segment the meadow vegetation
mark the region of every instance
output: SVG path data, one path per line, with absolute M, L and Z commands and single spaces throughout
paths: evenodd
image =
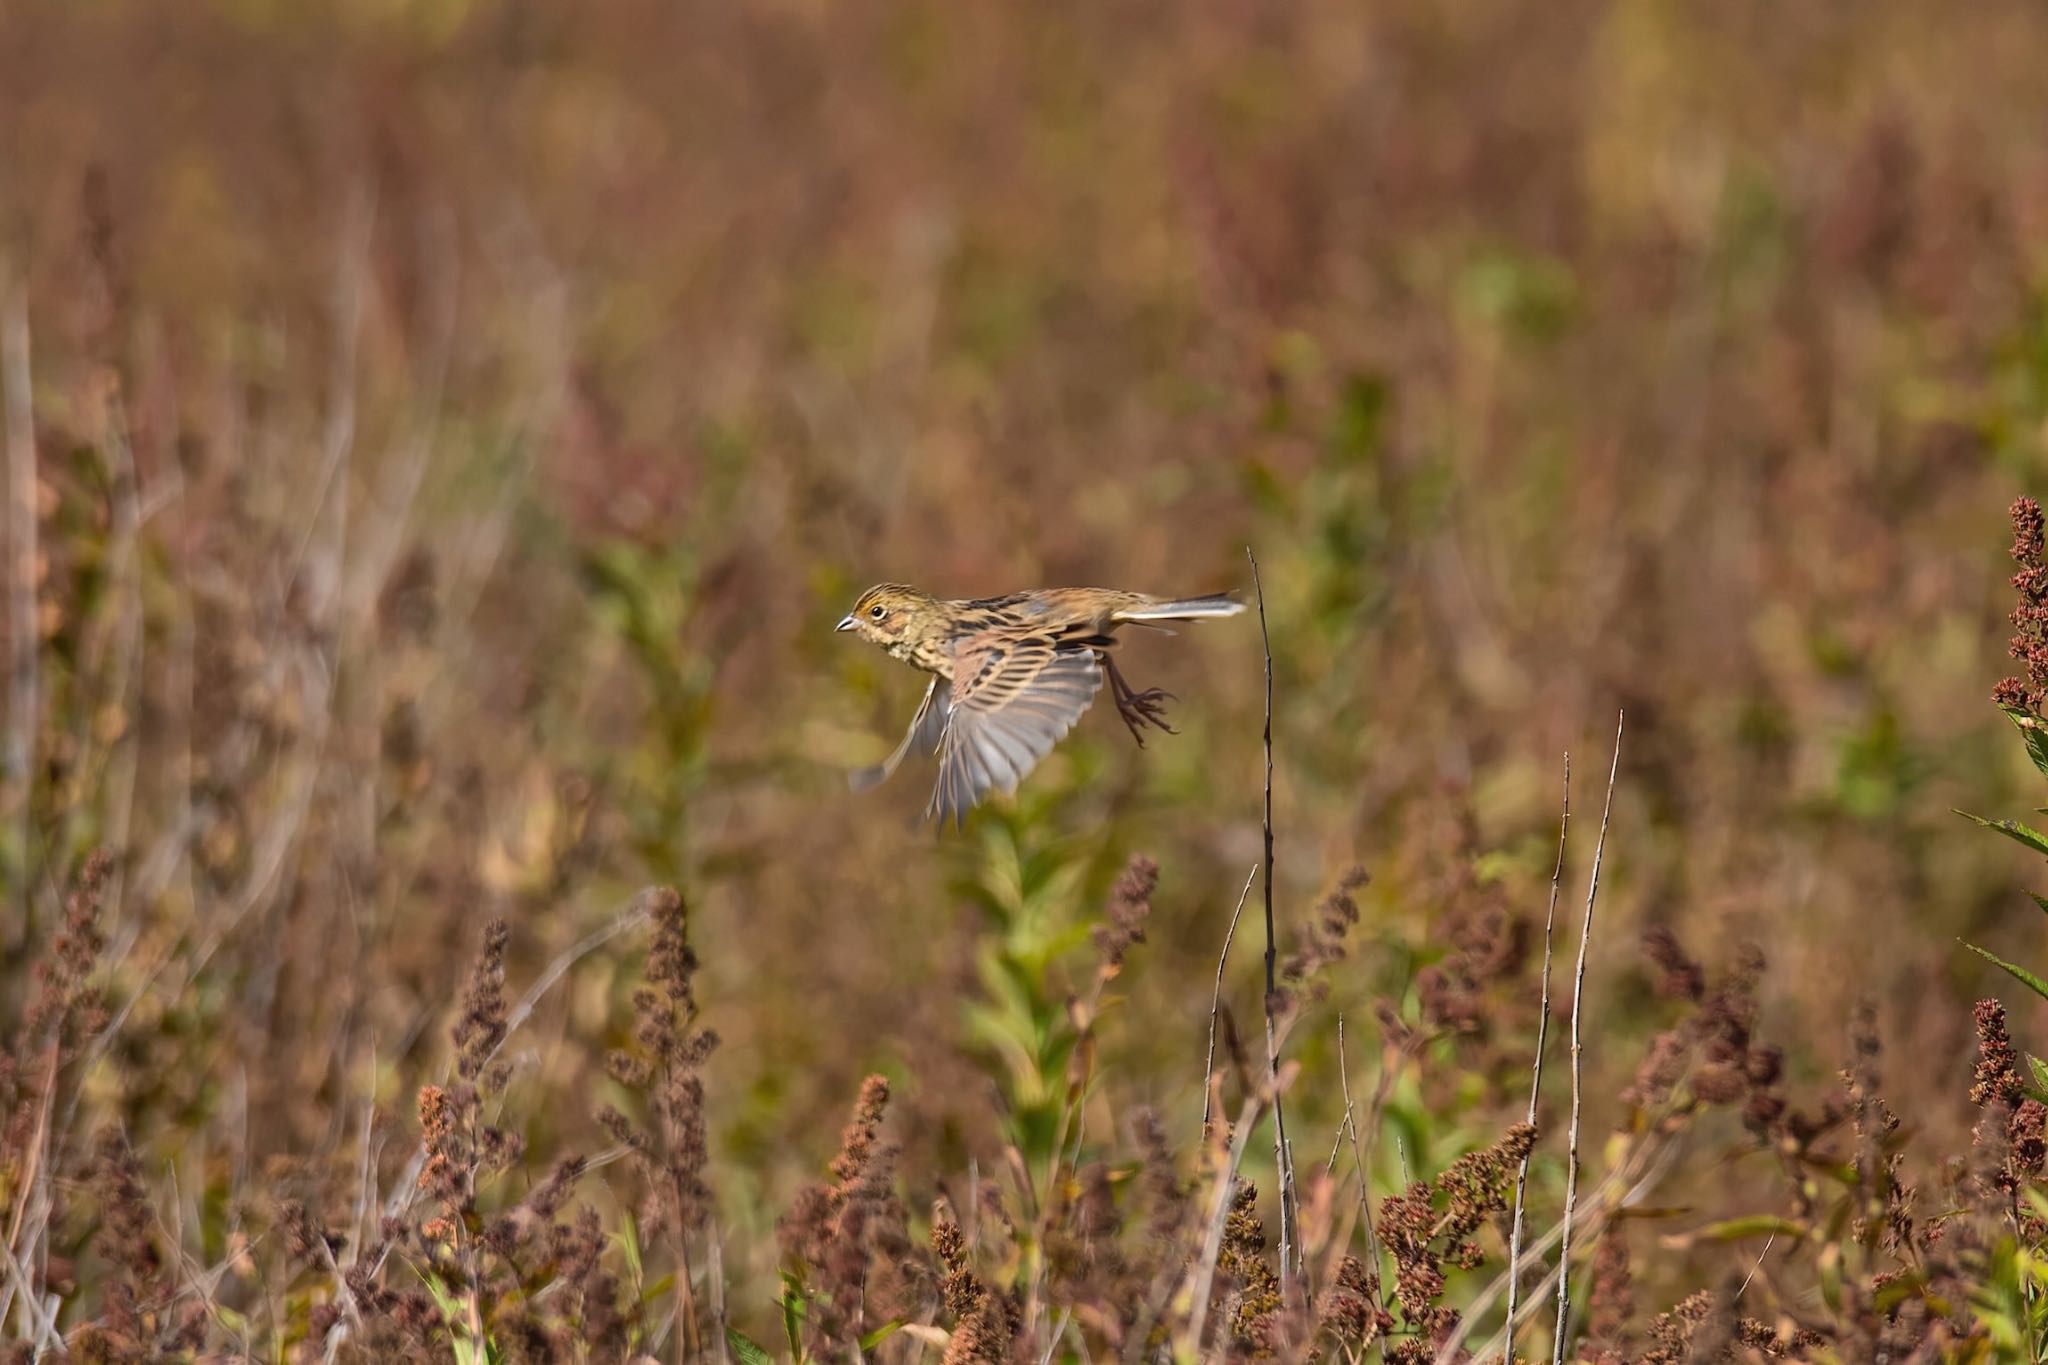
M 1518 1354 L 1535 1361 L 2048 1359 L 2048 1075 L 2035 810 L 2048 777 L 2048 587 L 2037 493 L 2048 454 L 2048 13 L 2031 3 L 1492 0 L 838 5 L 697 0 L 214 0 L 177 7 L 0 0 L 0 887 L 0 1349 L 8 1360 L 1457 1360 Z M 843 777 L 894 745 L 922 683 L 830 629 L 861 587 L 887 578 L 963 596 L 1051 583 L 1247 593 L 1256 550 L 1271 657 L 1251 616 L 1128 645 L 1133 681 L 1174 691 L 1178 731 L 1137 750 L 1112 714 L 1091 715 L 1021 789 L 942 837 L 916 825 L 928 767 L 855 798 Z

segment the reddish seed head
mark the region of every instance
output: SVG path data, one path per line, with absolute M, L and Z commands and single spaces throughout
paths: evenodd
M 2048 565 L 2044 565 L 2044 514 L 2039 503 L 2024 496 L 2013 503 L 2010 512 L 2014 535 L 2011 554 L 2021 567 L 2010 579 L 2019 599 L 2010 617 L 2019 632 L 2008 642 L 2010 655 L 2025 662 L 2025 677 L 2006 677 L 1995 686 L 1992 698 L 1997 705 L 2039 716 L 2048 701 L 2048 607 L 2043 600 L 2048 594 Z
M 2025 564 L 2038 565 L 2044 549 L 2044 516 L 2041 506 L 2033 498 L 2022 496 L 2011 505 L 2010 514 L 2014 530 L 2013 558 Z

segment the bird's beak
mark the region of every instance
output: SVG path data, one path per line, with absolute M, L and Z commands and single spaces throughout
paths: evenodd
M 835 632 L 843 632 L 854 629 L 857 623 L 855 617 L 850 614 L 841 619 L 835 627 Z

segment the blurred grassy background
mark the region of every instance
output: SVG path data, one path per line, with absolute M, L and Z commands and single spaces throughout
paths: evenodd
M 2023 959 L 2039 947 L 2017 850 L 1966 832 L 1948 809 L 2023 810 L 2025 763 L 1986 696 L 2003 669 L 2005 503 L 2039 484 L 2048 433 L 2048 14 L 2033 4 L 1335 3 L 750 4 L 469 0 L 0 7 L 0 270 L 33 405 L 36 694 L 8 712 L 33 761 L 6 786 L 10 991 L 87 848 L 119 854 L 111 996 L 129 1012 L 90 1102 L 224 1200 L 248 1170 L 347 1150 L 367 1099 L 394 1116 L 445 1061 L 448 1006 L 489 914 L 508 915 L 518 983 L 657 879 L 684 890 L 721 1048 L 709 1070 L 713 1170 L 735 1279 L 772 1272 L 774 1213 L 822 1164 L 862 1074 L 893 1077 L 907 1169 L 962 1170 L 1045 1085 L 1069 959 L 1130 852 L 1162 865 L 1150 942 L 1125 975 L 1105 1061 L 1180 1131 L 1196 1123 L 1209 978 L 1236 893 L 1258 855 L 1260 652 L 1245 620 L 1131 643 L 1131 675 L 1180 694 L 1180 733 L 1137 753 L 1111 715 L 1092 716 L 1019 795 L 952 838 L 913 828 L 928 769 L 856 800 L 841 776 L 894 744 L 920 683 L 829 629 L 861 586 L 889 577 L 960 596 L 1071 582 L 1189 593 L 1247 584 L 1243 547 L 1259 551 L 1275 640 L 1279 906 L 1292 924 L 1354 862 L 1373 873 L 1350 958 L 1301 1048 L 1300 1124 L 1318 1149 L 1343 1108 L 1328 1080 L 1330 1018 L 1403 999 L 1471 902 L 1541 912 L 1567 747 L 1579 814 L 1595 809 L 1617 707 L 1630 715 L 1590 981 L 1593 1120 L 1607 1122 L 1656 1015 L 1636 940 L 1661 925 L 1714 961 L 1740 939 L 1765 947 L 1762 1024 L 1805 1079 L 1832 1075 L 1860 996 L 1899 1055 L 1892 1101 L 1919 1128 L 1961 1135 L 1971 999 L 1991 982 L 1957 934 Z M 592 1143 L 596 1056 L 623 1031 L 632 949 L 615 945 L 543 1001 L 520 1057 L 533 1149 Z M 1501 1074 L 1429 1071 L 1394 1105 L 1413 1163 L 1432 1169 L 1519 1101 Z M 1240 938 L 1229 981 L 1249 1019 L 1259 946 Z

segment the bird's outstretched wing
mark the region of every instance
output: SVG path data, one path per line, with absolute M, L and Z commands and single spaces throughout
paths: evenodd
M 993 788 L 1010 791 L 1080 719 L 1103 681 L 1095 650 L 1075 638 L 1062 639 L 1043 631 L 1010 627 L 982 631 L 956 646 L 951 706 L 939 744 L 940 773 L 926 815 L 957 822 Z
M 865 791 L 886 780 L 909 752 L 931 753 L 937 748 L 946 726 L 947 715 L 951 709 L 951 684 L 936 676 L 929 685 L 908 729 L 896 749 L 880 763 L 848 774 L 849 785 L 854 792 Z

